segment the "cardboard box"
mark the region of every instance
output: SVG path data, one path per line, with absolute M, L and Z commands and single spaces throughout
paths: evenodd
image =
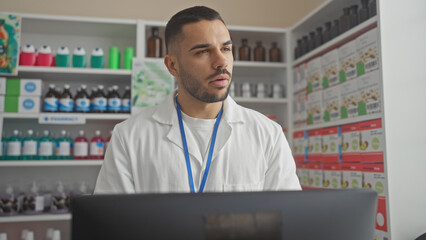
M 40 97 L 30 97 L 26 96 L 16 97 L 5 96 L 4 107 L 4 112 L 17 113 L 39 113 L 40 111 Z
M 354 79 L 357 77 L 357 73 L 356 64 L 358 60 L 356 49 L 356 44 L 355 40 L 349 42 L 342 46 L 338 49 L 339 53 L 339 79 L 340 83 L 346 82 L 346 81 Z
M 321 129 L 314 129 L 316 130 L 311 130 L 307 131 L 308 135 L 308 161 L 311 162 L 321 162 L 322 160 L 322 135 L 321 137 L 322 132 Z
M 318 189 L 323 188 L 323 173 L 322 164 L 320 163 L 307 163 L 308 175 L 309 173 L 308 184 L 309 188 L 311 188 Z
M 341 113 L 340 106 L 341 106 L 340 101 L 340 87 L 338 86 L 334 86 L 323 90 L 323 105 L 324 105 L 323 109 L 324 113 L 323 114 L 323 118 L 324 122 L 328 122 L 333 121 L 340 120 L 340 111 Z
M 6 82 L 6 95 L 11 97 L 14 96 L 41 96 L 42 81 L 39 79 L 7 79 Z
M 319 124 L 323 122 L 323 112 L 322 107 L 323 109 L 323 100 L 322 91 L 317 91 L 309 94 L 308 95 L 308 103 L 307 108 L 308 120 L 308 124 L 310 125 L 315 124 Z
M 360 140 L 359 123 L 343 125 L 341 125 L 342 145 L 342 162 L 360 162 L 360 150 L 359 146 Z
M 6 93 L 6 78 L 1 78 L 0 76 L 0 96 L 4 96 Z
M 352 80 L 354 81 L 351 81 L 340 84 L 340 105 L 341 103 L 340 111 L 341 119 L 344 119 L 358 116 L 358 106 L 359 98 L 358 81 L 356 80 Z
M 299 93 L 298 99 L 299 97 L 300 101 L 300 104 L 297 106 L 299 107 L 298 112 L 300 120 L 300 123 L 301 127 L 307 126 L 308 122 L 307 105 L 307 98 L 308 96 L 306 92 L 306 88 L 303 88 Z
M 388 226 L 387 228 L 388 223 L 387 218 L 387 213 L 386 208 L 387 210 L 386 198 L 384 197 L 380 197 L 379 196 L 377 205 L 376 222 L 376 230 L 379 230 L 384 232 L 388 232 Z
M 323 187 L 327 189 L 341 189 L 342 174 L 341 171 L 340 163 L 324 163 L 323 166 L 324 172 Z
M 359 123 L 360 133 L 360 140 L 361 162 L 384 162 L 385 140 L 385 136 L 384 131 L 382 127 L 382 119 L 377 119 L 375 120 L 367 121 Z
M 387 196 L 387 180 L 384 171 L 384 164 L 382 163 L 364 163 L 363 166 L 363 188 L 370 188 L 376 190 L 378 194 L 378 196 Z
M 360 189 L 363 187 L 362 184 L 363 177 L 362 168 L 363 165 L 359 163 L 343 163 L 341 164 L 342 176 L 342 185 L 341 185 L 343 189 Z
M 358 81 L 358 90 L 359 94 L 358 99 L 358 114 L 361 115 L 376 113 L 381 111 L 381 97 L 380 80 L 380 76 L 378 71 L 368 73 L 364 75 L 359 77 L 356 81 Z
M 325 89 L 336 85 L 339 84 L 339 53 L 338 49 L 334 49 L 325 54 L 321 57 L 322 79 L 322 87 Z
M 307 88 L 307 83 L 308 71 L 308 67 L 307 63 L 304 63 L 298 66 L 298 72 L 300 73 L 299 77 L 299 89 L 303 89 Z
M 307 163 L 298 163 L 298 168 L 297 166 L 298 171 L 298 175 L 300 180 L 301 187 L 305 189 L 309 187 L 309 169 L 307 167 Z
M 356 39 L 356 45 L 358 57 L 357 68 L 357 75 L 360 76 L 364 74 L 378 69 L 379 67 L 379 54 L 378 39 L 377 28 L 375 28 L 363 34 Z
M 336 163 L 340 162 L 340 157 L 339 159 L 341 144 L 341 136 L 340 127 L 329 127 L 331 128 L 326 128 L 321 130 L 322 132 L 322 161 L 325 162 L 329 163 L 331 162 Z
M 293 133 L 293 156 L 294 154 L 295 158 L 298 157 L 298 160 L 294 159 L 297 161 L 305 161 L 305 157 L 307 154 L 307 142 L 308 144 L 307 137 L 307 133 L 304 131 L 297 131 Z
M 322 89 L 321 70 L 321 58 L 319 57 L 309 61 L 308 66 L 307 85 L 308 89 L 308 93 L 310 93 L 321 90 Z

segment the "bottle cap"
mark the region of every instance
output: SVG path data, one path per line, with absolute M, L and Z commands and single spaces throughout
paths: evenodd
M 126 90 L 130 90 L 130 86 L 126 86 L 125 88 Z
M 28 45 L 25 45 L 21 47 L 21 51 L 25 53 L 35 53 L 35 51 L 36 51 L 34 46 L 30 44 L 26 44 Z
M 80 47 L 76 47 L 78 48 L 75 48 L 73 53 L 74 55 L 78 55 L 81 56 L 86 54 L 85 50 L 83 49 L 85 48 Z
M 104 88 L 104 86 L 102 85 L 98 85 L 98 89 L 103 90 Z
M 14 190 L 12 185 L 10 184 L 8 184 L 6 188 L 6 194 L 11 195 L 13 195 Z
M 96 136 L 100 136 L 101 133 L 100 130 L 96 130 L 95 132 Z
M 34 232 L 30 231 L 28 231 L 26 235 L 26 236 L 25 240 L 34 240 Z
M 55 87 L 55 85 L 54 84 L 50 84 L 49 87 L 50 88 L 54 89 Z
M 66 130 L 62 130 L 61 133 L 61 135 L 65 136 L 66 134 Z
M 60 181 L 58 181 L 57 184 L 57 192 L 62 193 L 64 193 L 64 187 L 62 182 Z
M 53 236 L 54 230 L 53 228 L 48 228 L 46 232 L 46 238 L 47 240 L 51 240 Z
M 60 240 L 61 239 L 60 236 L 60 230 L 54 230 L 52 238 L 52 240 Z
M 25 230 L 22 230 L 21 235 L 21 239 L 24 240 L 25 240 L 27 235 L 29 231 L 27 229 L 23 229 Z
M 86 89 L 88 87 L 84 84 L 82 84 L 81 87 L 81 89 Z
M 115 90 L 118 90 L 120 88 L 116 85 L 115 84 L 112 88 Z
M 31 129 L 30 128 L 27 132 L 28 135 L 33 135 L 33 130 Z
M 33 180 L 31 187 L 31 192 L 35 194 L 38 193 L 39 188 L 36 182 L 34 181 Z
M 64 86 L 65 89 L 69 89 L 70 87 L 70 85 L 66 84 Z
M 49 131 L 48 130 L 44 130 L 43 134 L 45 135 L 43 136 L 48 136 L 49 135 Z
M 84 134 L 84 130 L 80 130 L 79 133 L 80 136 L 83 136 Z
M 13 131 L 13 135 L 18 135 L 19 133 L 20 132 L 16 129 L 14 130 Z
M 51 47 L 47 45 L 43 45 L 39 50 L 39 53 L 47 54 L 51 54 L 52 52 L 51 48 L 49 48 Z
M 59 54 L 62 55 L 68 55 L 70 53 L 68 48 L 66 46 L 62 46 L 58 48 L 57 51 L 58 56 Z
M 91 55 L 94 56 L 104 56 L 104 52 L 103 52 L 102 48 L 95 48 L 94 50 L 93 48 Z

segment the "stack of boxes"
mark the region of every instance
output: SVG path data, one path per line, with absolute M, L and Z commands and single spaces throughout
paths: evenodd
M 42 83 L 41 79 L 12 79 L 0 78 L 0 112 L 11 113 L 40 113 L 40 102 Z

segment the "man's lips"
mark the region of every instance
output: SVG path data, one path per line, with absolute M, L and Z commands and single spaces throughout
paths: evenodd
M 228 84 L 229 80 L 229 76 L 225 74 L 220 74 L 222 75 L 216 76 L 214 80 L 210 81 L 209 84 L 216 87 L 224 87 Z

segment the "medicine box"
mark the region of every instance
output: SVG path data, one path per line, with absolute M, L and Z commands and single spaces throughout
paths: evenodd
M 321 57 L 322 77 L 322 86 L 324 89 L 339 84 L 339 58 L 338 49 L 334 49 L 325 54 Z
M 358 82 L 357 80 L 353 80 L 340 84 L 340 105 L 341 103 L 340 111 L 341 119 L 344 119 L 358 116 L 359 93 L 358 86 Z
M 340 163 L 324 163 L 323 167 L 324 171 L 324 174 L 323 187 L 327 189 L 340 189 L 341 187 L 341 170 Z
M 359 123 L 343 125 L 341 125 L 342 145 L 342 162 L 360 162 L 360 150 L 359 146 L 360 140 Z
M 19 96 L 5 96 L 4 107 L 4 112 L 15 113 L 39 113 L 40 111 L 40 97 Z
M 384 164 L 382 163 L 364 163 L 363 166 L 363 188 L 368 189 L 368 188 L 373 189 L 377 192 L 378 196 L 387 196 L 387 183 L 386 176 L 384 172 Z
M 0 112 L 4 112 L 5 96 L 0 96 Z
M 309 176 L 308 181 L 308 186 L 311 188 L 318 189 L 323 187 L 323 173 L 322 164 L 320 163 L 307 163 L 308 172 Z
M 379 230 L 384 232 L 388 232 L 387 223 L 388 223 L 387 219 L 387 215 L 386 206 L 387 206 L 385 197 L 379 197 L 378 200 L 376 218 L 376 230 Z
M 323 118 L 324 122 L 328 122 L 338 120 L 340 119 L 340 87 L 338 86 L 334 86 L 323 90 L 323 109 L 324 113 L 323 114 Z
M 315 124 L 319 124 L 323 122 L 323 95 L 323 91 L 315 91 L 317 92 L 313 92 L 308 95 L 308 105 L 307 109 L 308 115 L 308 124 L 310 125 Z
M 379 67 L 378 36 L 377 32 L 377 28 L 375 28 L 363 34 L 356 39 L 356 44 L 358 57 L 357 68 L 357 75 L 359 76 L 364 74 L 378 69 Z
M 381 91 L 379 87 L 380 81 L 379 74 L 378 70 L 374 72 L 368 73 L 361 76 L 356 80 L 358 83 L 358 115 L 364 115 L 368 114 L 377 113 L 381 111 Z
M 343 163 L 341 164 L 342 176 L 342 188 L 345 189 L 360 189 L 363 187 L 362 184 L 363 177 L 362 168 L 363 165 L 359 163 Z
M 321 137 L 322 132 L 321 129 L 316 129 L 314 130 L 309 130 L 308 133 L 308 161 L 311 162 L 321 162 L 322 160 L 322 135 Z
M 339 51 L 339 77 L 340 83 L 342 83 L 356 78 L 357 76 L 356 64 L 358 60 L 356 52 L 356 44 L 355 40 L 353 40 L 340 47 L 338 51 Z
M 321 72 L 321 58 L 319 57 L 312 60 L 308 63 L 308 72 L 307 79 L 308 93 L 314 92 L 322 89 Z
M 322 161 L 330 163 L 331 162 L 336 163 L 340 162 L 339 155 L 341 151 L 341 138 L 340 127 L 332 127 L 328 128 L 322 129 Z
M 384 162 L 385 140 L 385 136 L 384 131 L 382 127 L 382 119 L 374 119 L 376 120 L 367 121 L 359 123 L 360 131 L 360 140 L 361 162 L 373 162 L 377 163 L 380 162 Z
M 6 82 L 6 95 L 9 96 L 16 96 L 14 97 L 23 96 L 37 96 L 37 97 L 41 96 L 42 81 L 39 79 L 7 79 Z

